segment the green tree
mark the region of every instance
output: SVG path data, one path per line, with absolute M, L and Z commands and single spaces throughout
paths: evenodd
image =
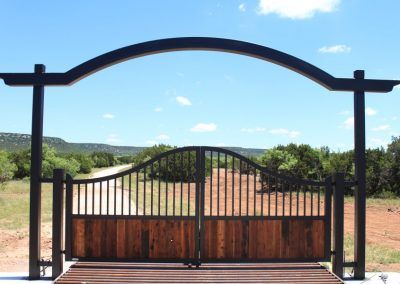
M 57 168 L 64 169 L 68 173 L 74 176 L 78 173 L 80 166 L 79 162 L 72 158 L 68 159 L 57 156 L 55 149 L 51 147 L 44 143 L 43 148 L 43 153 L 42 158 L 43 156 L 42 169 L 42 175 L 45 177 L 51 177 L 53 174 L 53 170 Z
M 277 149 L 278 148 L 272 148 L 274 149 L 266 150 L 265 152 L 260 158 L 260 160 L 261 164 L 265 166 L 270 170 L 276 172 L 285 173 L 287 174 L 291 172 L 296 166 L 298 162 L 298 160 L 291 154 L 286 151 Z
M 15 164 L 16 168 L 14 172 L 14 178 L 20 179 L 31 176 L 30 175 L 30 161 L 31 157 L 30 150 L 21 150 L 11 153 L 10 158 L 11 162 Z
M 80 165 L 78 172 L 81 173 L 86 174 L 90 173 L 94 165 L 94 163 L 91 157 L 87 155 L 79 153 L 71 153 L 73 154 L 69 154 L 65 157 L 68 159 L 73 159 L 77 161 Z
M 392 141 L 388 146 L 387 150 L 389 178 L 389 185 L 390 191 L 397 195 L 398 196 L 400 196 L 400 136 L 398 137 L 392 137 Z
M 0 189 L 4 189 L 5 183 L 13 178 L 14 172 L 15 172 L 17 168 L 15 164 L 11 162 L 8 153 L 1 151 L 0 152 Z

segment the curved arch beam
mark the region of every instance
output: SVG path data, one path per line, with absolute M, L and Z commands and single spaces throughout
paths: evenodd
M 0 73 L 0 78 L 3 78 L 7 85 L 16 86 L 48 85 L 59 86 L 71 85 L 88 76 L 103 69 L 127 60 L 158 53 L 175 51 L 192 50 L 217 51 L 234 53 L 253 57 L 279 65 L 303 75 L 330 90 L 343 91 L 358 91 L 381 92 L 388 92 L 392 90 L 394 86 L 400 83 L 400 81 L 388 80 L 377 80 L 336 78 L 324 71 L 309 63 L 288 54 L 263 46 L 247 42 L 220 38 L 198 37 L 183 37 L 177 38 L 163 39 L 145 42 L 124 47 L 104 54 L 83 63 L 75 67 L 64 73 L 46 73 L 42 74 L 28 73 Z

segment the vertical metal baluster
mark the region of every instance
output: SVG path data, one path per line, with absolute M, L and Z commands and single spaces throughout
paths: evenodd
M 87 215 L 87 183 L 85 183 L 85 215 Z
M 109 215 L 109 180 L 107 180 L 107 201 L 106 199 L 107 207 L 107 215 Z
M 312 217 L 313 215 L 313 194 L 314 188 L 315 187 L 311 186 L 311 202 L 310 213 Z
M 297 198 L 296 203 L 297 203 L 296 210 L 296 216 L 299 216 L 299 194 L 300 188 L 299 190 L 300 185 L 296 185 L 297 194 Z
M 283 180 L 281 180 L 281 184 L 282 196 L 282 216 L 285 216 L 285 181 Z
M 114 178 L 114 215 L 116 215 L 116 202 L 117 196 L 116 198 L 117 184 L 117 180 L 118 179 Z
M 275 186 L 275 216 L 278 216 L 278 191 L 277 193 L 278 187 L 278 179 L 276 178 L 274 178 Z
M 174 153 L 173 156 L 173 187 L 173 216 L 175 216 L 176 196 L 175 198 L 176 192 L 176 161 L 176 153 Z
M 121 179 L 121 215 L 125 214 L 124 213 L 124 176 L 122 176 Z
M 95 199 L 95 184 L 93 181 L 92 186 L 92 208 L 91 212 L 92 210 L 92 215 L 94 215 L 94 209 L 95 201 L 94 203 Z
M 219 190 L 220 184 L 220 152 L 218 152 L 217 157 L 217 216 L 221 215 L 220 214 L 220 196 L 220 188 Z
M 268 191 L 268 216 L 272 215 L 270 214 L 271 212 L 271 182 L 270 177 L 271 176 L 267 175 Z
M 242 214 L 241 206 L 242 196 L 242 160 L 239 160 L 239 216 L 243 215 Z
M 190 216 L 190 205 L 191 201 L 190 194 L 190 184 L 192 180 L 192 172 L 191 157 L 191 153 L 189 150 L 188 155 L 188 187 L 188 216 Z
M 305 184 L 304 188 L 304 192 L 303 203 L 304 208 L 303 208 L 304 210 L 303 215 L 306 216 L 306 190 L 307 188 Z
M 162 165 L 161 163 L 161 159 L 159 159 L 158 162 L 158 216 L 160 216 L 161 210 L 161 169 Z
M 256 211 L 257 206 L 256 203 L 257 205 L 256 200 L 257 202 L 256 193 L 256 185 L 257 187 L 256 180 L 257 174 L 257 170 L 254 166 L 254 176 L 253 180 L 254 188 L 253 195 L 254 203 L 253 216 L 254 216 L 258 215 L 256 213 L 257 209 Z
M 166 156 L 165 169 L 165 180 L 166 188 L 165 192 L 166 198 L 166 216 L 168 216 L 168 156 Z
M 262 171 L 260 171 L 261 187 L 261 216 L 264 216 L 264 194 L 265 196 L 264 187 L 264 180 L 266 176 L 267 175 L 264 175 Z
M 320 216 L 320 189 L 321 189 L 319 185 L 318 188 L 318 198 L 317 196 L 318 200 L 317 198 L 318 204 L 318 216 Z
M 146 215 L 146 166 L 144 167 L 143 180 L 143 215 Z
M 80 215 L 81 200 L 80 195 L 81 195 L 80 192 L 80 184 L 78 184 L 78 215 Z
M 181 152 L 180 155 L 180 216 L 183 216 L 183 152 Z
M 136 215 L 140 214 L 139 213 L 139 170 L 137 170 L 136 173 L 136 201 L 135 199 L 136 205 Z
M 227 216 L 227 176 L 228 166 L 227 159 L 227 155 L 225 152 L 225 189 L 224 187 L 225 195 L 225 201 L 224 199 L 225 207 L 225 216 Z
M 213 196 L 212 191 L 212 185 L 213 171 L 213 167 L 212 163 L 213 159 L 213 153 L 214 152 L 210 151 L 210 210 L 209 208 L 210 212 L 210 216 L 212 216 L 213 209 L 212 204 L 212 200 Z
M 151 210 L 150 215 L 153 216 L 153 187 L 154 171 L 154 163 L 152 163 L 151 166 Z
M 250 168 L 249 170 L 249 165 L 250 164 L 246 163 L 247 164 L 247 168 L 246 183 L 247 189 L 246 189 L 247 191 L 246 196 L 247 200 L 245 201 L 247 201 L 246 206 L 246 216 L 249 216 L 249 174 Z
M 234 175 L 235 169 L 235 159 L 232 155 L 232 196 L 231 194 L 232 198 L 232 211 L 231 215 L 233 216 L 235 215 L 234 212 L 234 179 L 235 173 Z
M 129 185 L 129 215 L 131 215 L 131 184 L 132 180 L 131 177 L 131 173 L 129 173 L 129 181 L 128 179 Z

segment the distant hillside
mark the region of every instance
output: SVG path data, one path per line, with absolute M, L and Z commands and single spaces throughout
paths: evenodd
M 68 153 L 75 152 L 88 154 L 94 152 L 106 152 L 111 153 L 118 156 L 127 155 L 133 155 L 139 152 L 146 147 L 114 146 L 105 144 L 95 143 L 70 143 L 60 138 L 52 137 L 44 137 L 43 142 L 48 145 L 55 148 L 59 153 Z M 11 151 L 26 149 L 30 148 L 31 136 L 27 134 L 7 133 L 0 133 L 0 150 Z
M 70 143 L 60 138 L 52 137 L 44 137 L 43 142 L 56 149 L 60 153 L 66 153 L 77 152 L 87 154 L 94 152 L 107 152 L 119 156 L 130 155 L 134 155 L 146 148 L 147 147 L 125 146 L 114 146 L 106 144 L 96 143 Z M 27 149 L 30 147 L 31 135 L 14 133 L 0 133 L 0 150 L 10 151 L 9 152 L 18 150 Z M 247 157 L 250 156 L 259 156 L 266 150 L 262 149 L 258 149 L 235 147 L 222 147 L 230 150 Z

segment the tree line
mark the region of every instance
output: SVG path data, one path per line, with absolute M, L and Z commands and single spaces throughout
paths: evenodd
M 259 157 L 247 157 L 272 171 L 304 179 L 321 180 L 335 172 L 343 172 L 348 180 L 354 180 L 354 151 L 334 152 L 327 147 L 314 148 L 306 144 L 292 144 L 280 145 L 266 151 Z M 89 173 L 94 168 L 108 167 L 123 164 L 131 163 L 138 165 L 164 152 L 174 148 L 168 145 L 158 145 L 145 149 L 134 156 L 117 157 L 110 153 L 102 152 L 94 152 L 89 155 L 76 153 L 64 154 L 59 154 L 51 147 L 44 145 L 43 150 L 43 160 L 42 171 L 44 177 L 51 177 L 53 169 L 62 168 L 73 176 L 80 173 Z M 400 197 L 400 137 L 393 137 L 391 143 L 385 148 L 366 149 L 367 196 L 378 197 Z M 29 177 L 30 163 L 30 150 L 22 150 L 10 153 L 0 151 L 0 186 L 9 180 Z M 162 173 L 167 177 L 176 176 L 172 172 L 174 168 L 170 159 L 167 173 Z M 194 168 L 193 164 L 193 170 L 188 171 L 187 181 L 192 179 Z M 346 194 L 352 194 L 352 190 L 348 188 Z M 220 167 L 231 166 L 221 163 Z M 205 172 L 209 173 L 211 169 L 207 168 Z M 227 162 L 231 164 L 232 160 Z

